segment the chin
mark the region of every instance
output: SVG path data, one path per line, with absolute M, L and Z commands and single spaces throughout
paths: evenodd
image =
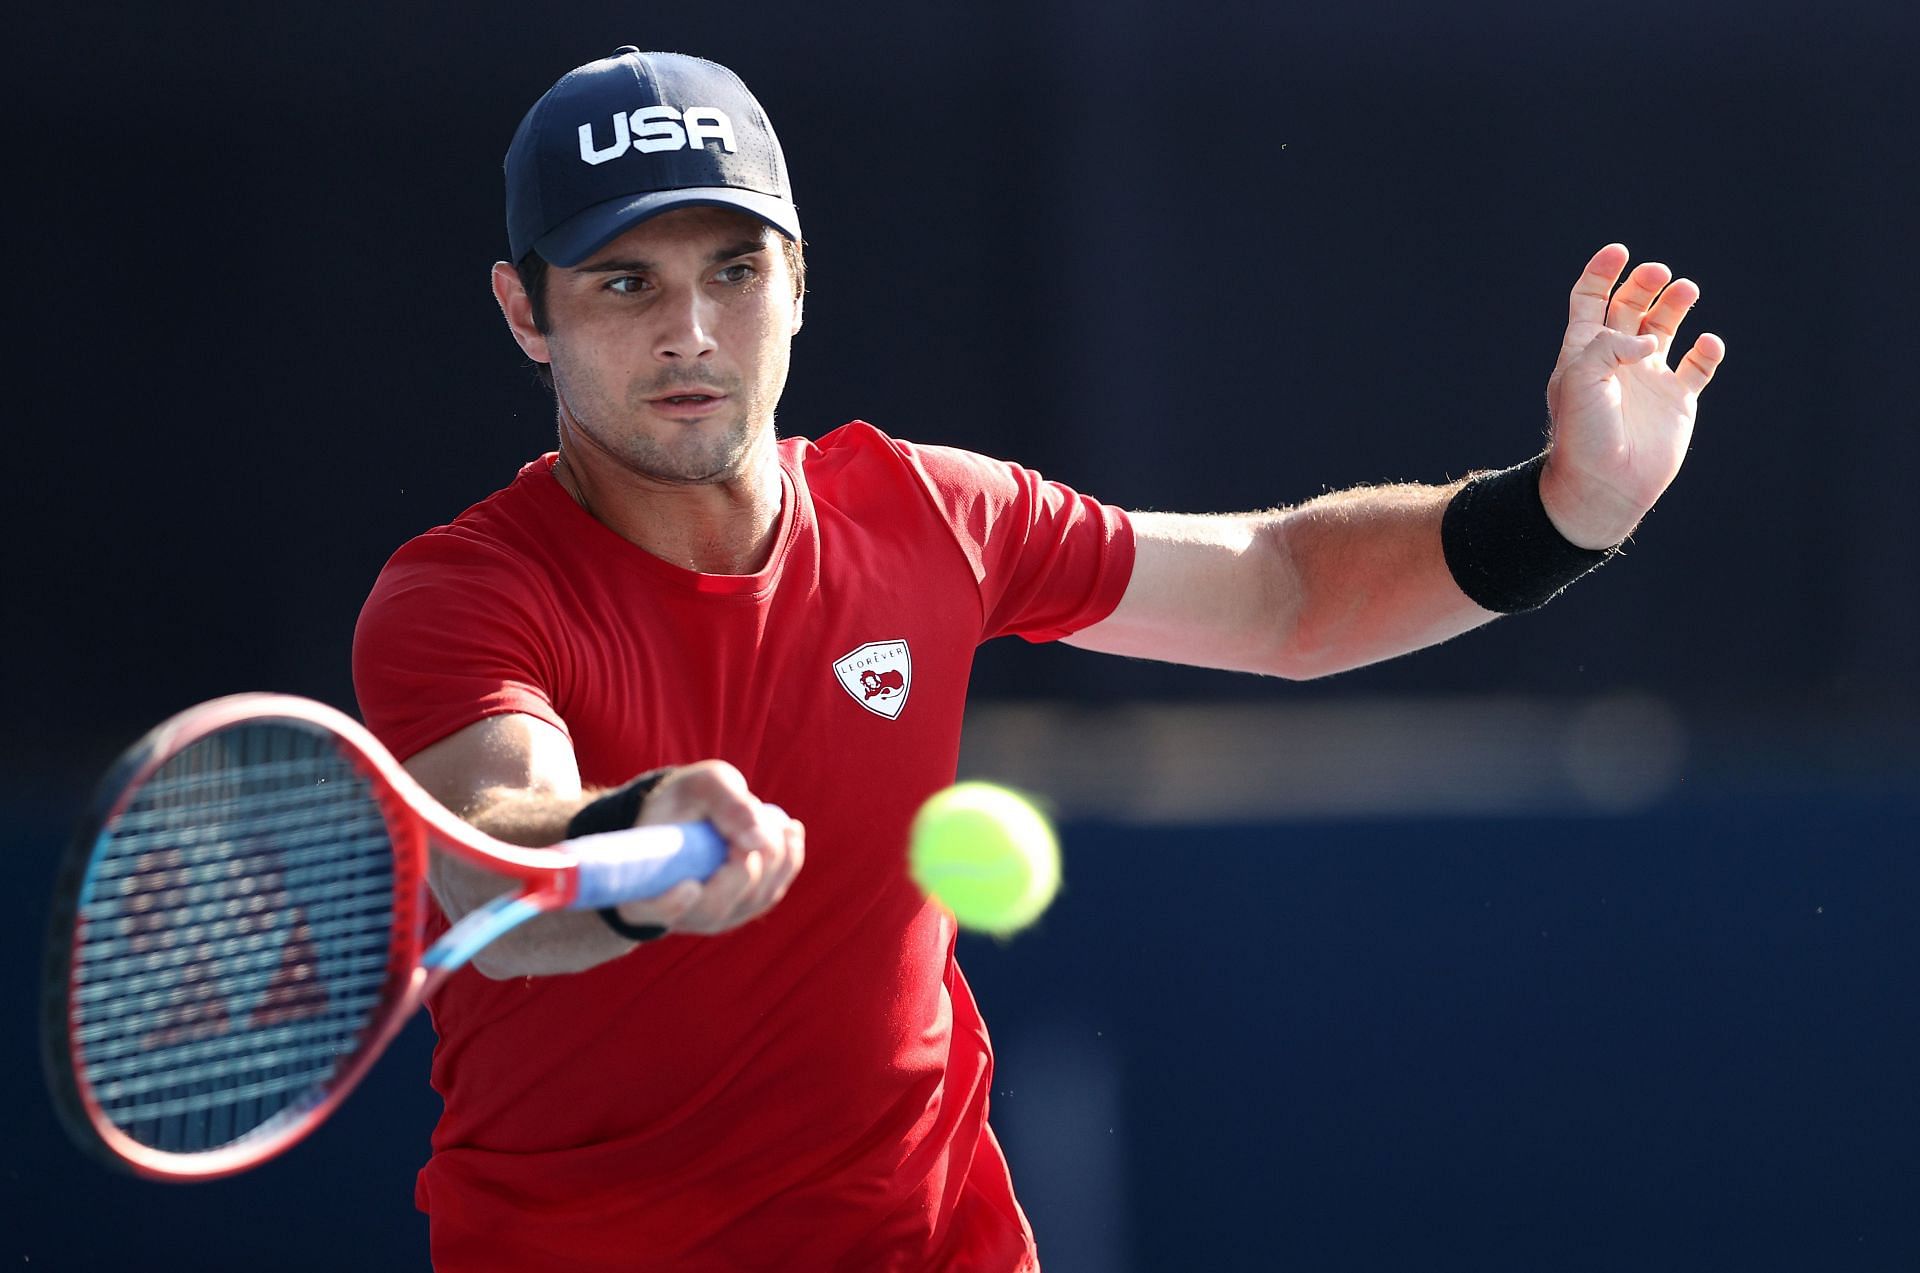
M 686 448 L 663 446 L 632 458 L 634 468 L 666 481 L 688 484 L 721 484 L 735 480 L 747 471 L 754 455 L 750 440 L 730 440 L 723 446 L 701 445 Z

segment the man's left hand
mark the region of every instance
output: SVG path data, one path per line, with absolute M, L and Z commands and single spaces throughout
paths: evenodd
M 1683 318 L 1700 296 L 1700 286 L 1654 261 L 1641 264 L 1614 290 L 1630 256 L 1627 247 L 1616 243 L 1602 248 L 1589 262 L 1571 294 L 1569 323 L 1547 391 L 1552 427 L 1550 451 L 1539 485 L 1548 516 L 1569 541 L 1592 550 L 1612 547 L 1628 535 L 1678 473 L 1691 439 L 1698 397 L 1725 356 L 1725 343 L 1714 334 L 1701 334 L 1676 368 L 1668 368 L 1667 357 Z

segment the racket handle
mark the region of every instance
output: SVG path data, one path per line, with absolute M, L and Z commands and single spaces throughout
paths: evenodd
M 599 909 L 625 901 L 654 897 L 686 879 L 705 880 L 726 860 L 726 842 L 708 822 L 632 828 L 569 839 L 563 847 L 579 859 L 577 892 L 567 909 Z M 785 813 L 776 806 L 765 806 L 783 817 Z
M 634 828 L 593 834 L 567 841 L 562 847 L 578 858 L 577 891 L 567 909 L 598 909 L 627 901 L 656 896 L 686 879 L 705 880 L 726 858 L 725 842 L 710 824 L 704 822 Z

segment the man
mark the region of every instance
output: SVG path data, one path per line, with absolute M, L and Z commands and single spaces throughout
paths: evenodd
M 494 265 L 493 289 L 515 341 L 551 377 L 559 447 L 459 519 L 404 546 L 381 575 L 356 632 L 355 679 L 366 719 L 434 795 L 494 836 L 532 845 L 619 825 L 707 819 L 726 837 L 729 858 L 712 879 L 601 913 L 546 916 L 489 949 L 437 996 L 435 1082 L 447 1103 L 419 1189 L 441 1268 L 1032 1269 L 1038 1257 L 986 1118 L 992 1053 L 953 952 L 954 928 L 904 877 L 905 828 L 919 802 L 953 779 L 967 676 L 976 644 L 1007 632 L 1099 651 L 1292 677 L 1316 676 L 1417 649 L 1551 597 L 1621 542 L 1679 470 L 1700 393 L 1725 351 L 1704 335 L 1672 371 L 1665 357 L 1698 287 L 1645 263 L 1614 290 L 1628 253 L 1609 244 L 1582 273 L 1548 395 L 1555 425 L 1549 453 L 1521 467 L 1447 487 L 1396 486 L 1334 494 L 1293 509 L 1240 516 L 1129 515 L 996 459 L 897 441 L 857 421 L 817 440 L 774 438 L 774 416 L 803 306 L 800 230 L 778 144 L 759 106 L 728 70 L 693 58 L 625 49 L 566 75 L 525 117 L 506 158 L 511 261 Z M 456 918 L 502 885 L 443 859 L 431 881 L 442 911 Z

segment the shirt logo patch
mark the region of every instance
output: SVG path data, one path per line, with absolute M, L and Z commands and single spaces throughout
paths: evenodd
M 905 705 L 912 681 L 910 652 L 906 641 L 900 639 L 863 644 L 834 662 L 833 669 L 837 679 L 855 701 L 873 713 L 891 719 L 897 719 Z

